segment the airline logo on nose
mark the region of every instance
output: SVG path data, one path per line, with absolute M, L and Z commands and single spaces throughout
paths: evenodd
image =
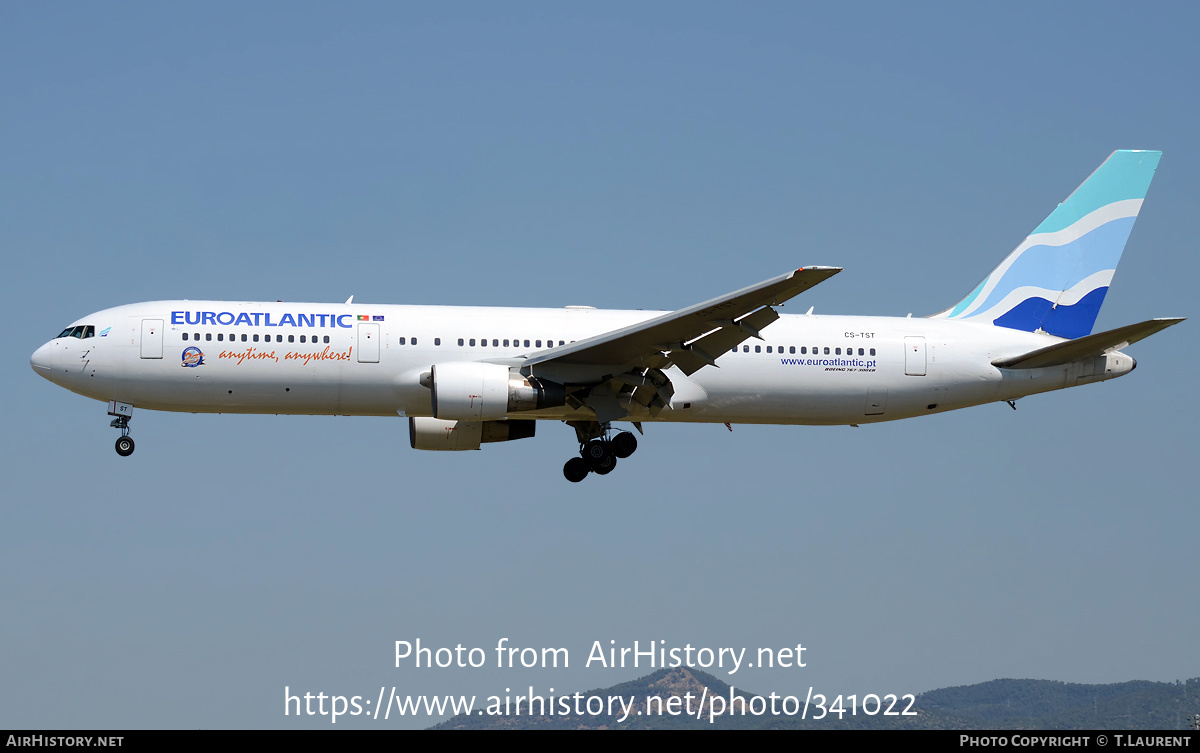
M 182 366 L 187 368 L 196 367 L 204 364 L 204 356 L 201 350 L 193 346 L 185 349 L 182 353 Z

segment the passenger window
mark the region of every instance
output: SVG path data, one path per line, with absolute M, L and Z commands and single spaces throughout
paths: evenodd
M 434 341 L 434 345 L 436 346 L 440 346 L 441 344 L 441 338 L 435 338 Z
M 306 342 L 306 337 L 305 335 L 301 335 L 300 338 L 300 343 L 302 343 L 302 344 Z
M 283 342 L 283 336 L 281 335 L 276 335 L 276 342 Z
M 458 344 L 460 347 L 464 345 L 464 339 L 462 338 L 458 338 Z
M 248 337 L 247 336 L 247 335 L 243 333 L 240 338 L 242 342 L 247 342 Z
M 476 340 L 473 338 L 469 340 L 469 345 L 473 348 L 476 344 Z
M 480 346 L 483 347 L 487 347 L 487 339 L 481 339 L 480 342 Z
M 182 339 L 183 341 L 187 341 L 189 336 L 188 337 L 188 333 L 184 332 L 183 334 L 182 332 Z
M 525 341 L 524 339 L 524 343 L 523 347 L 527 347 L 526 348 L 530 347 L 530 342 L 527 338 Z
M 807 348 L 806 346 L 802 346 L 800 350 L 801 355 L 802 354 L 807 354 Z
M 253 334 L 252 339 L 253 342 L 259 342 L 259 335 L 257 334 Z
M 324 343 L 329 343 L 330 341 L 330 337 L 327 335 L 325 335 L 323 339 Z
M 401 345 L 405 345 L 406 343 L 406 338 L 404 337 L 400 337 L 399 340 L 399 344 Z
M 858 355 L 860 356 L 864 355 L 864 350 L 863 348 L 859 348 L 858 351 Z
M 542 340 L 539 339 L 535 341 L 535 347 L 540 348 L 542 347 Z
M 876 350 L 875 348 L 871 348 L 869 352 L 869 353 L 871 356 L 875 356 L 876 354 Z
M 211 341 L 212 339 L 212 333 L 205 333 L 205 340 L 207 341 Z
M 293 335 L 288 335 L 288 342 L 290 343 L 294 343 L 295 341 L 295 336 Z
M 772 352 L 772 346 L 767 346 L 766 349 L 767 352 L 770 353 Z
M 761 346 L 756 345 L 755 347 L 754 345 L 754 352 L 757 353 L 761 353 Z
M 744 344 L 743 348 L 743 352 L 748 353 L 750 352 L 750 346 Z
M 829 355 L 830 353 L 830 349 L 829 347 L 825 347 L 824 350 L 824 355 Z
M 504 347 L 509 347 L 510 343 L 511 342 L 507 339 L 506 338 L 503 342 Z
M 417 338 L 413 337 L 411 341 L 411 344 L 415 346 L 416 345 L 418 344 Z
M 563 346 L 564 345 L 564 341 L 560 340 L 559 339 L 558 344 L 559 346 Z
M 223 338 L 223 333 L 218 333 L 217 336 L 217 341 L 223 341 L 224 337 Z
M 495 347 L 499 347 L 499 340 L 497 339 L 493 339 L 492 342 L 492 346 Z
M 796 350 L 795 346 L 790 346 L 789 349 L 789 353 L 791 354 L 795 354 Z
M 736 353 L 738 349 L 737 350 L 737 346 L 734 346 L 731 351 L 732 353 Z

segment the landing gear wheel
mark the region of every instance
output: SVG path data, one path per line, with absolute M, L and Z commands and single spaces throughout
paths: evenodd
M 617 457 L 610 455 L 599 465 L 592 468 L 593 472 L 599 475 L 606 475 L 616 468 L 617 462 Z
M 563 471 L 565 478 L 572 483 L 577 483 L 581 481 L 588 475 L 589 471 L 588 465 L 584 459 L 580 457 L 576 457 L 568 460 L 564 466 Z
M 601 439 L 594 439 L 586 444 L 582 452 L 583 459 L 586 461 L 591 470 L 597 470 L 611 458 L 612 454 L 607 443 Z
M 611 441 L 610 446 L 612 454 L 618 458 L 626 458 L 633 454 L 637 448 L 637 438 L 630 432 L 621 432 L 614 437 Z
M 134 452 L 135 446 L 134 442 L 130 436 L 122 436 L 116 440 L 115 447 L 117 454 L 125 458 Z

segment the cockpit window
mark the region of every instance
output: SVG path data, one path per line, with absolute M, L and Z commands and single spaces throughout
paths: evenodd
M 69 327 L 63 330 L 56 338 L 73 337 L 81 339 L 91 338 L 95 336 L 95 329 L 94 325 L 77 325 L 79 326 Z

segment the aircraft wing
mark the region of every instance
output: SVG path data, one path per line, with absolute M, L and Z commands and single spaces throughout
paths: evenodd
M 784 302 L 843 270 L 835 267 L 808 267 L 797 270 L 698 304 L 633 325 L 532 355 L 524 361 L 524 366 L 557 365 L 615 367 L 619 370 L 652 365 L 663 369 L 664 357 L 689 375 L 706 365 L 715 365 L 716 358 L 749 337 L 760 337 L 759 331 L 780 316 L 770 307 Z
M 1100 355 L 1111 350 L 1118 350 L 1184 320 L 1184 318 L 1159 318 L 1057 343 L 1022 355 L 992 361 L 993 365 L 1009 369 L 1030 369 L 1064 365 L 1083 358 Z
M 655 416 L 670 403 L 675 389 L 664 370 L 674 366 L 688 376 L 708 365 L 716 366 L 717 358 L 751 337 L 761 337 L 759 331 L 780 317 L 772 306 L 781 304 L 843 270 L 835 267 L 806 267 L 683 309 L 666 313 L 643 322 L 532 355 L 522 363 L 522 372 L 568 385 L 568 405 L 591 408 L 601 423 L 628 416 L 637 402 Z

